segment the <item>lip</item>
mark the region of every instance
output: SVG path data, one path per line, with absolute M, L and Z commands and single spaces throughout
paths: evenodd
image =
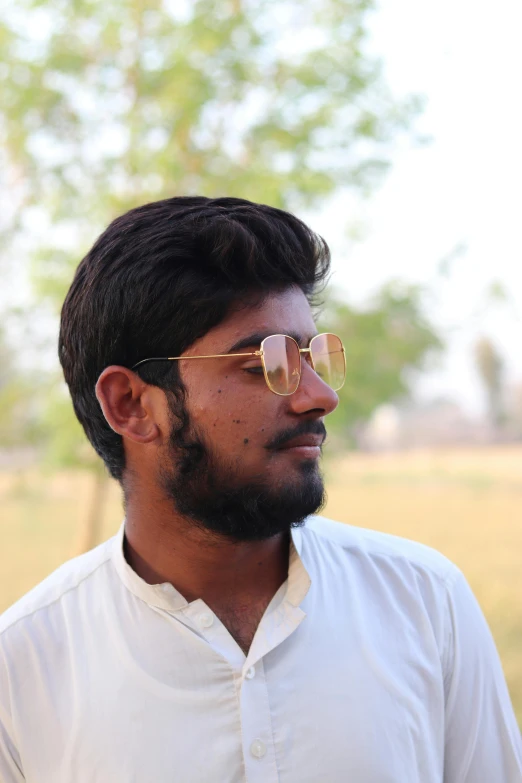
M 321 451 L 320 446 L 297 445 L 295 446 L 285 447 L 278 449 L 279 452 L 289 454 L 293 454 L 300 457 L 305 458 L 317 458 L 321 455 Z
M 277 450 L 281 451 L 304 447 L 308 448 L 309 447 L 319 448 L 323 442 L 323 436 L 310 434 L 308 435 L 300 435 L 288 441 Z
M 290 440 L 278 449 L 277 451 L 295 455 L 306 458 L 318 458 L 321 453 L 321 448 L 324 438 L 320 435 L 309 434 L 298 436 Z

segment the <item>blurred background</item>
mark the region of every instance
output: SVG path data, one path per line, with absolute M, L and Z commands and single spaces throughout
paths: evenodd
M 485 612 L 497 644 L 520 724 L 522 715 L 522 235 L 519 228 L 522 120 L 520 101 L 522 7 L 516 1 L 438 0 L 220 0 L 1 0 L 0 5 L 0 485 L 0 611 L 67 559 L 114 533 L 122 518 L 120 492 L 107 477 L 75 420 L 56 356 L 59 309 L 78 263 L 108 221 L 134 205 L 174 195 L 238 196 L 293 210 L 326 238 L 333 253 L 333 274 L 319 326 L 341 333 L 347 348 L 348 373 L 339 409 L 331 418 L 325 467 L 329 499 L 325 514 L 349 523 L 385 531 L 433 545 L 461 566 Z

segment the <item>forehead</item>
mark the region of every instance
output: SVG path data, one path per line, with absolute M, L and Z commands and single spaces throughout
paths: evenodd
M 249 335 L 254 333 L 267 335 L 277 333 L 292 334 L 306 342 L 317 332 L 310 306 L 303 292 L 297 288 L 291 288 L 284 291 L 270 294 L 260 303 L 254 303 L 246 301 L 230 313 L 225 320 L 211 330 L 191 347 L 190 354 L 197 346 L 226 350 L 234 343 Z

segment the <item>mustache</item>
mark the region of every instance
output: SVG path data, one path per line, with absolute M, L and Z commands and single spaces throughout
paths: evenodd
M 281 431 L 276 437 L 264 447 L 270 450 L 274 450 L 283 447 L 286 443 L 299 436 L 312 434 L 315 435 L 322 435 L 323 437 L 322 446 L 327 436 L 327 432 L 324 423 L 319 421 L 309 421 L 307 422 L 303 422 L 298 426 Z

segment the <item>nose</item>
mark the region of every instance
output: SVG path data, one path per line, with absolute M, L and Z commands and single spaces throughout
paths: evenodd
M 336 392 L 326 383 L 321 378 L 304 358 L 301 359 L 301 377 L 299 385 L 296 391 L 288 397 L 290 406 L 294 413 L 299 414 L 307 413 L 312 411 L 319 412 L 321 416 L 327 415 L 335 410 L 339 402 L 339 398 Z

